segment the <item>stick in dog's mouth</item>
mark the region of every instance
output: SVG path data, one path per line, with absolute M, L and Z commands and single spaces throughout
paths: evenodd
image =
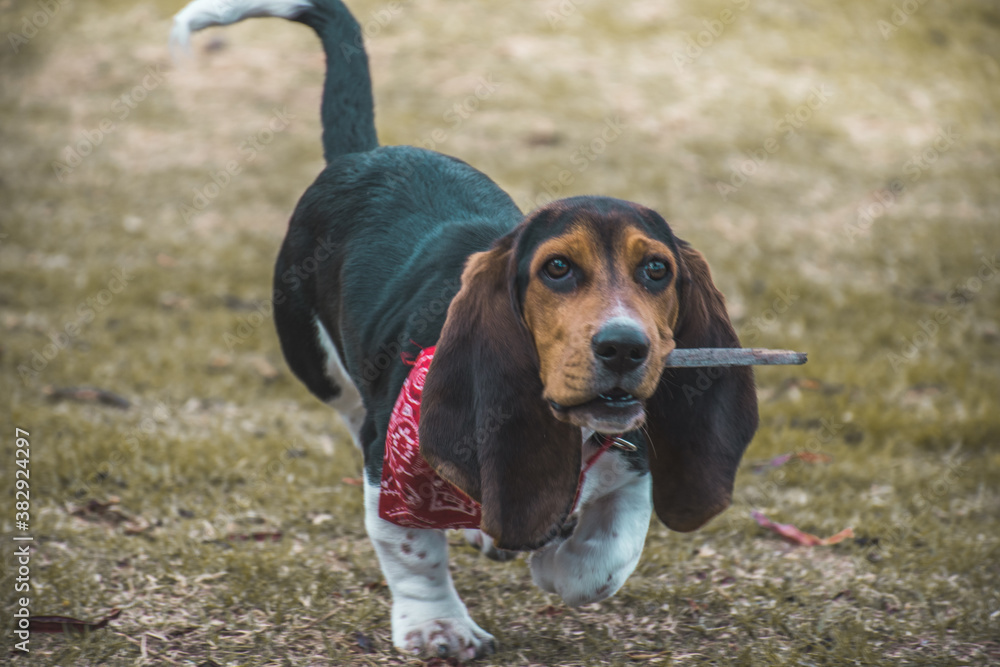
M 773 350 L 761 348 L 677 348 L 668 355 L 665 368 L 696 367 L 716 367 L 770 365 L 801 365 L 807 363 L 807 353 L 787 350 Z

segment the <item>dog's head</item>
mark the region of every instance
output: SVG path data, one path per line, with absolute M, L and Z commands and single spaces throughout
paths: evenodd
M 654 210 L 610 198 L 581 197 L 558 201 L 536 211 L 489 250 L 469 257 L 462 279 L 462 287 L 452 302 L 424 388 L 420 428 L 421 452 L 441 475 L 483 504 L 482 528 L 504 549 L 533 549 L 550 540 L 572 507 L 581 463 L 580 427 L 611 435 L 640 429 L 646 439 L 656 513 L 667 526 L 680 531 L 695 530 L 729 504 L 736 467 L 758 423 L 752 371 L 746 367 L 714 371 L 710 386 L 692 370 L 664 369 L 665 359 L 675 347 L 736 347 L 740 345 L 703 256 L 672 234 L 666 222 Z

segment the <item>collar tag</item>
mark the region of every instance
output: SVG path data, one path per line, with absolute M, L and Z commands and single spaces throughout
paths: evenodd
M 623 451 L 634 452 L 638 449 L 636 445 L 630 442 L 619 436 L 612 437 L 612 446 Z
M 639 448 L 634 444 L 619 436 L 604 435 L 594 431 L 590 439 L 596 447 L 606 449 L 613 448 L 628 452 L 634 452 Z

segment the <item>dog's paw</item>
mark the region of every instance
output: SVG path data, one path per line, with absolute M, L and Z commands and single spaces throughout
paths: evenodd
M 479 627 L 466 613 L 456 618 L 435 618 L 419 614 L 419 607 L 411 603 L 406 605 L 404 609 L 393 608 L 393 643 L 400 652 L 425 658 L 446 658 L 453 657 L 463 661 L 486 656 L 495 652 L 495 640 L 493 636 Z
M 493 560 L 503 562 L 511 560 L 517 557 L 518 552 L 501 549 L 496 547 L 492 538 L 488 535 L 477 529 L 465 529 L 464 532 L 466 541 L 472 546 L 477 549 L 484 555 Z

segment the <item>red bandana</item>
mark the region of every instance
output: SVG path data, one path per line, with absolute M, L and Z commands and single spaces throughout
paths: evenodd
M 437 474 L 419 452 L 418 427 L 423 386 L 435 350 L 433 346 L 421 351 L 403 385 L 389 420 L 383 464 L 378 516 L 396 525 L 409 528 L 444 529 L 479 528 L 481 517 L 481 505 Z M 580 475 L 581 484 L 585 472 L 611 444 L 612 438 L 606 438 L 604 444 L 586 463 Z

